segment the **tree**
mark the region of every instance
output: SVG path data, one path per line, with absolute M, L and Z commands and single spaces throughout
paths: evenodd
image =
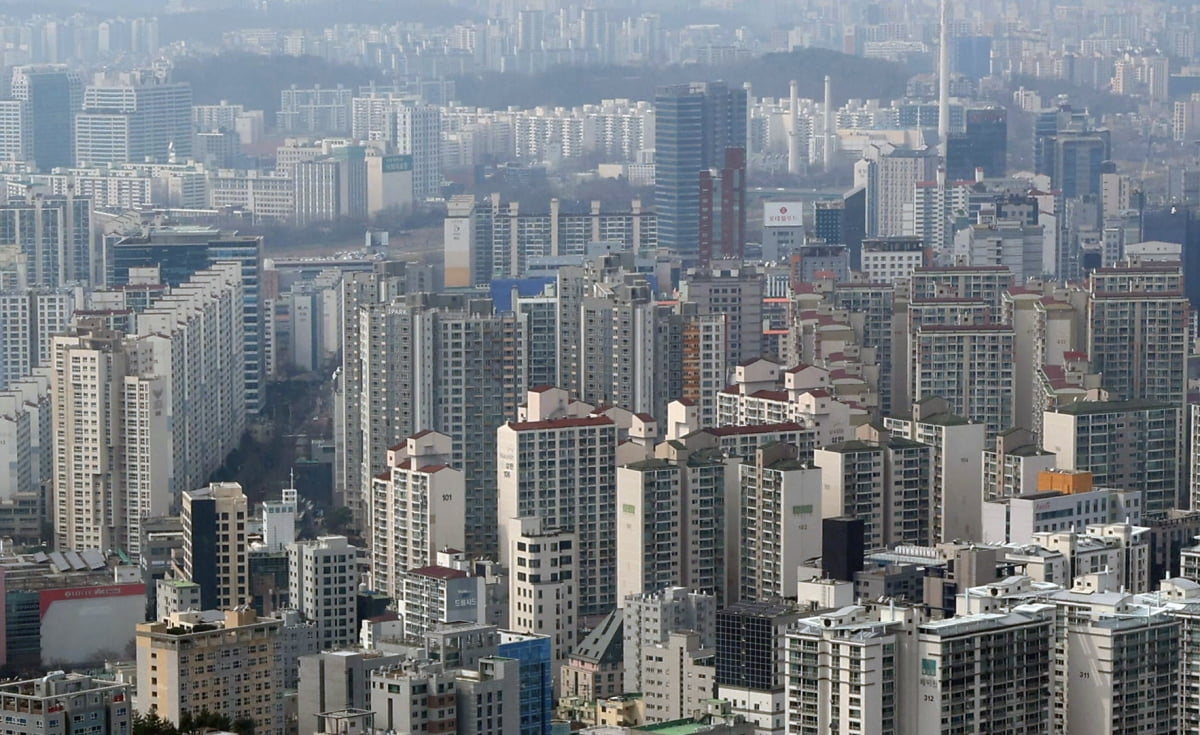
M 154 710 L 145 716 L 135 710 L 133 717 L 132 735 L 179 735 L 179 730 L 170 722 L 160 717 Z
M 240 735 L 255 735 L 255 722 L 250 717 L 240 717 L 232 721 L 231 731 Z
M 190 712 L 184 711 L 180 718 L 179 733 L 192 733 L 208 729 L 226 731 L 231 731 L 231 721 L 228 716 L 213 712 L 205 708 L 194 715 Z
M 328 511 L 325 515 L 325 524 L 328 530 L 335 533 L 339 533 L 348 529 L 353 522 L 353 513 L 349 508 L 343 507 L 336 507 Z

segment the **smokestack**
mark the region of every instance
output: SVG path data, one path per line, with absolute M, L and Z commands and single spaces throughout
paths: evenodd
M 787 144 L 788 161 L 787 162 L 789 175 L 799 175 L 801 171 L 801 144 L 798 126 L 799 102 L 799 84 L 797 80 L 790 80 L 790 91 L 787 132 L 788 137 Z
M 831 76 L 826 75 L 824 80 L 823 143 L 823 169 L 827 173 L 832 171 L 834 144 L 834 125 Z
M 938 72 L 939 82 L 939 104 L 938 127 L 940 153 L 944 161 L 947 151 L 947 141 L 950 130 L 949 85 L 950 80 L 948 0 L 940 0 L 939 68 Z

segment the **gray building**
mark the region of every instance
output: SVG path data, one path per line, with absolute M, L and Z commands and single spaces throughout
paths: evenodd
M 94 679 L 81 674 L 59 672 L 51 673 L 41 678 L 0 685 L 0 717 L 5 723 L 6 732 L 16 735 L 79 735 L 86 732 L 111 735 L 131 732 L 132 709 L 128 684 Z
M 647 650 L 667 642 L 672 631 L 695 631 L 700 637 L 700 646 L 707 648 L 715 647 L 716 596 L 694 592 L 681 587 L 670 587 L 654 593 L 628 597 L 624 602 L 623 612 L 624 660 L 625 668 L 624 689 L 629 692 L 643 691 L 641 663 Z
M 386 654 L 376 651 L 342 650 L 338 651 L 328 651 L 299 657 L 298 711 L 299 715 L 299 735 L 312 735 L 318 731 L 320 713 L 348 709 L 366 709 L 370 704 L 368 682 L 371 671 L 399 663 L 404 657 L 399 654 Z

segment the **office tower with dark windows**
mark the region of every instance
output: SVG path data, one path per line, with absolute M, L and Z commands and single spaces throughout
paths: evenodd
M 40 171 L 49 171 L 54 168 L 74 166 L 74 119 L 82 104 L 83 86 L 79 73 L 63 65 L 36 65 L 14 67 L 11 82 L 13 99 L 25 103 L 34 164 Z
M 678 85 L 660 88 L 655 96 L 655 160 L 656 170 L 655 203 L 658 219 L 659 245 L 693 258 L 698 251 L 700 240 L 701 171 L 724 167 L 727 148 L 745 148 L 747 96 L 743 89 L 731 89 L 721 81 Z
M 981 169 L 986 178 L 999 178 L 1007 175 L 1007 110 L 1002 107 L 969 109 L 965 111 L 965 132 L 951 134 L 947 143 L 946 177 L 948 181 L 970 181 L 975 179 L 977 169 Z

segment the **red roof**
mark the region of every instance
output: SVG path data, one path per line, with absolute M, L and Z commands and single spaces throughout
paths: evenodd
M 786 401 L 789 395 L 784 391 L 766 390 L 758 390 L 749 397 L 778 401 Z
M 613 425 L 614 423 L 611 419 L 605 416 L 591 416 L 579 418 L 566 418 L 527 422 L 511 422 L 507 425 L 514 431 L 527 431 L 553 429 L 562 429 L 594 426 Z
M 552 385 L 540 385 L 529 388 L 529 392 L 538 393 L 542 393 L 551 390 L 556 387 Z
M 747 435 L 763 433 L 772 433 L 790 431 L 804 431 L 805 427 L 798 423 L 790 422 L 775 424 L 766 424 L 743 426 L 726 426 L 707 429 L 711 433 L 717 436 Z
M 418 432 L 408 437 L 413 439 L 420 438 L 428 434 L 434 433 L 432 429 L 426 429 Z
M 643 412 L 633 414 L 640 420 L 644 422 L 652 422 L 656 420 L 651 414 Z

